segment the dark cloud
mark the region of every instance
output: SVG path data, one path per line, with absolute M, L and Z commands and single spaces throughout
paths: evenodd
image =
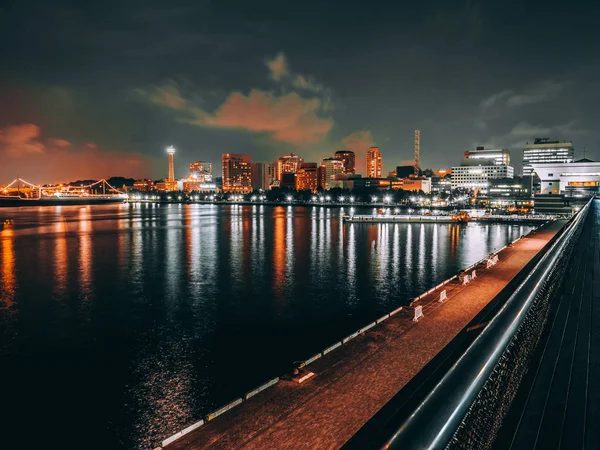
M 95 142 L 99 153 L 122 154 L 125 159 L 141 154 L 150 177 L 165 176 L 164 146 L 177 145 L 176 171 L 184 175 L 188 161 L 206 158 L 218 167 L 221 152 L 250 152 L 255 160 L 269 160 L 289 150 L 315 161 L 342 146 L 344 138 L 363 131 L 369 134 L 368 142 L 381 147 L 386 171 L 412 156 L 413 130 L 421 129 L 422 165 L 435 167 L 457 164 L 465 148 L 488 143 L 514 149 L 513 161 L 523 143 L 541 135 L 574 141 L 577 150 L 586 147 L 588 157 L 600 159 L 597 106 L 600 94 L 600 65 L 595 53 L 600 34 L 594 20 L 600 7 L 591 3 L 584 6 L 525 1 L 487 2 L 482 1 L 397 3 L 327 2 L 308 0 L 296 6 L 278 2 L 103 1 L 79 2 L 64 0 L 50 2 L 27 0 L 4 6 L 0 11 L 0 50 L 4 67 L 0 75 L 0 130 L 28 124 L 40 127 L 40 136 L 78 143 Z

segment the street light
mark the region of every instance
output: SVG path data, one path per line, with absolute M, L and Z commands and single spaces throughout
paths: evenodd
M 353 203 L 355 199 L 352 195 L 350 198 L 350 202 Z
M 391 197 L 389 196 L 385 196 L 384 198 L 384 202 L 387 203 L 389 203 L 391 201 Z
M 290 202 L 294 201 L 293 200 L 293 197 L 289 195 L 287 197 L 287 201 Z
M 372 196 L 371 199 L 373 203 L 376 203 L 378 200 L 379 199 L 375 196 Z

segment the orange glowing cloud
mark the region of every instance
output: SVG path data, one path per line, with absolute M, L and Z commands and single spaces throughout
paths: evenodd
M 294 92 L 281 96 L 253 89 L 248 96 L 238 92 L 232 93 L 213 115 L 201 115 L 195 123 L 218 127 L 246 129 L 250 131 L 270 133 L 275 140 L 297 144 L 315 143 L 321 141 L 327 134 L 333 125 L 333 119 L 319 117 L 317 113 L 321 107 L 321 101 L 317 98 L 304 99 Z
M 269 134 L 274 140 L 298 145 L 316 143 L 324 139 L 334 124 L 332 117 L 322 117 L 322 114 L 327 108 L 318 97 L 306 98 L 302 97 L 295 92 L 279 95 L 255 89 L 252 89 L 248 95 L 238 92 L 232 92 L 213 114 L 206 112 L 192 101 L 185 99 L 175 86 L 155 88 L 151 91 L 137 90 L 137 93 L 150 102 L 180 112 L 179 121 L 202 127 L 229 128 Z
M 49 183 L 79 179 L 99 179 L 118 175 L 136 177 L 143 177 L 149 173 L 149 168 L 145 159 L 139 154 L 101 150 L 94 144 L 74 145 L 67 140 L 54 138 L 44 139 L 39 126 L 32 124 L 23 124 L 0 129 L 0 156 L 9 163 L 0 166 L 0 180 L 7 181 L 14 179 L 17 175 L 35 183 Z
M 10 126 L 0 130 L 0 149 L 3 149 L 4 153 L 12 156 L 16 156 L 26 154 L 38 154 L 44 152 L 44 145 L 37 140 L 40 137 L 41 131 L 39 126 L 32 124 L 19 124 L 21 125 Z

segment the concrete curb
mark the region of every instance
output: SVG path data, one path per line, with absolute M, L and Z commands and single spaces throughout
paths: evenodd
M 206 419 L 207 422 L 210 421 L 226 412 L 243 402 L 243 398 L 238 398 L 211 413 L 207 414 Z
M 251 391 L 250 391 L 244 395 L 244 400 L 247 400 L 252 397 L 266 389 L 278 383 L 279 379 L 279 376 L 268 381 L 262 385 Z

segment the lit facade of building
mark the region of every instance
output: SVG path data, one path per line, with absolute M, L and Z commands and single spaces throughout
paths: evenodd
M 381 178 L 382 174 L 382 156 L 380 152 L 378 147 L 372 147 L 367 151 L 366 160 L 366 178 Z
M 510 151 L 506 149 L 487 149 L 484 147 L 478 147 L 473 150 L 466 150 L 464 153 L 464 160 L 492 160 L 494 165 L 510 165 Z
M 222 154 L 222 190 L 226 193 L 252 193 L 252 175 L 251 158 L 249 155 L 239 154 Z
M 297 172 L 303 160 L 302 158 L 294 154 L 290 154 L 282 157 L 277 160 L 275 173 L 274 180 L 281 181 L 283 173 L 291 173 L 293 174 Z
M 295 184 L 295 189 L 299 191 L 305 190 L 309 190 L 313 192 L 317 191 L 319 184 L 319 169 L 316 163 L 303 163 L 296 173 Z
M 443 193 L 450 194 L 452 190 L 452 182 L 450 176 L 440 177 L 442 176 L 434 176 L 431 180 L 431 191 L 439 194 Z
M 548 138 L 536 138 L 533 144 L 527 144 L 523 151 L 523 175 L 530 175 L 533 170 L 533 164 L 550 163 L 554 164 L 569 163 L 574 162 L 574 148 L 572 142 L 562 142 L 549 140 Z
M 334 157 L 342 161 L 343 163 L 343 174 L 355 174 L 356 172 L 355 166 L 356 160 L 354 152 L 347 150 L 340 150 L 335 153 Z
M 491 160 L 465 159 L 461 166 L 457 166 L 452 168 L 451 182 L 452 190 L 461 189 L 476 189 L 483 193 L 487 193 L 490 179 L 507 178 L 514 178 L 514 167 L 507 165 L 500 165 L 496 164 L 494 159 Z M 477 161 L 481 163 L 476 165 Z
M 139 191 L 150 191 L 154 190 L 154 183 L 152 180 L 148 179 L 140 179 L 142 180 L 137 180 L 134 182 L 133 189 Z
M 343 161 L 332 157 L 323 159 L 320 165 L 321 171 L 320 169 L 321 177 L 320 184 L 323 189 L 330 189 L 336 185 L 334 181 L 334 175 L 338 174 L 342 174 L 344 169 Z
M 581 160 L 570 163 L 540 163 L 532 164 L 533 171 L 538 175 L 541 181 L 541 194 L 557 194 L 569 196 L 590 196 L 598 193 L 600 184 L 600 162 L 595 162 L 588 160 Z
M 406 191 L 412 191 L 417 192 L 422 191 L 426 194 L 429 194 L 431 191 L 431 178 L 403 178 L 402 181 L 402 189 Z
M 195 178 L 203 180 L 205 182 L 212 182 L 212 163 L 203 161 L 196 161 L 191 163 L 190 164 L 190 173 L 193 177 L 195 174 Z

